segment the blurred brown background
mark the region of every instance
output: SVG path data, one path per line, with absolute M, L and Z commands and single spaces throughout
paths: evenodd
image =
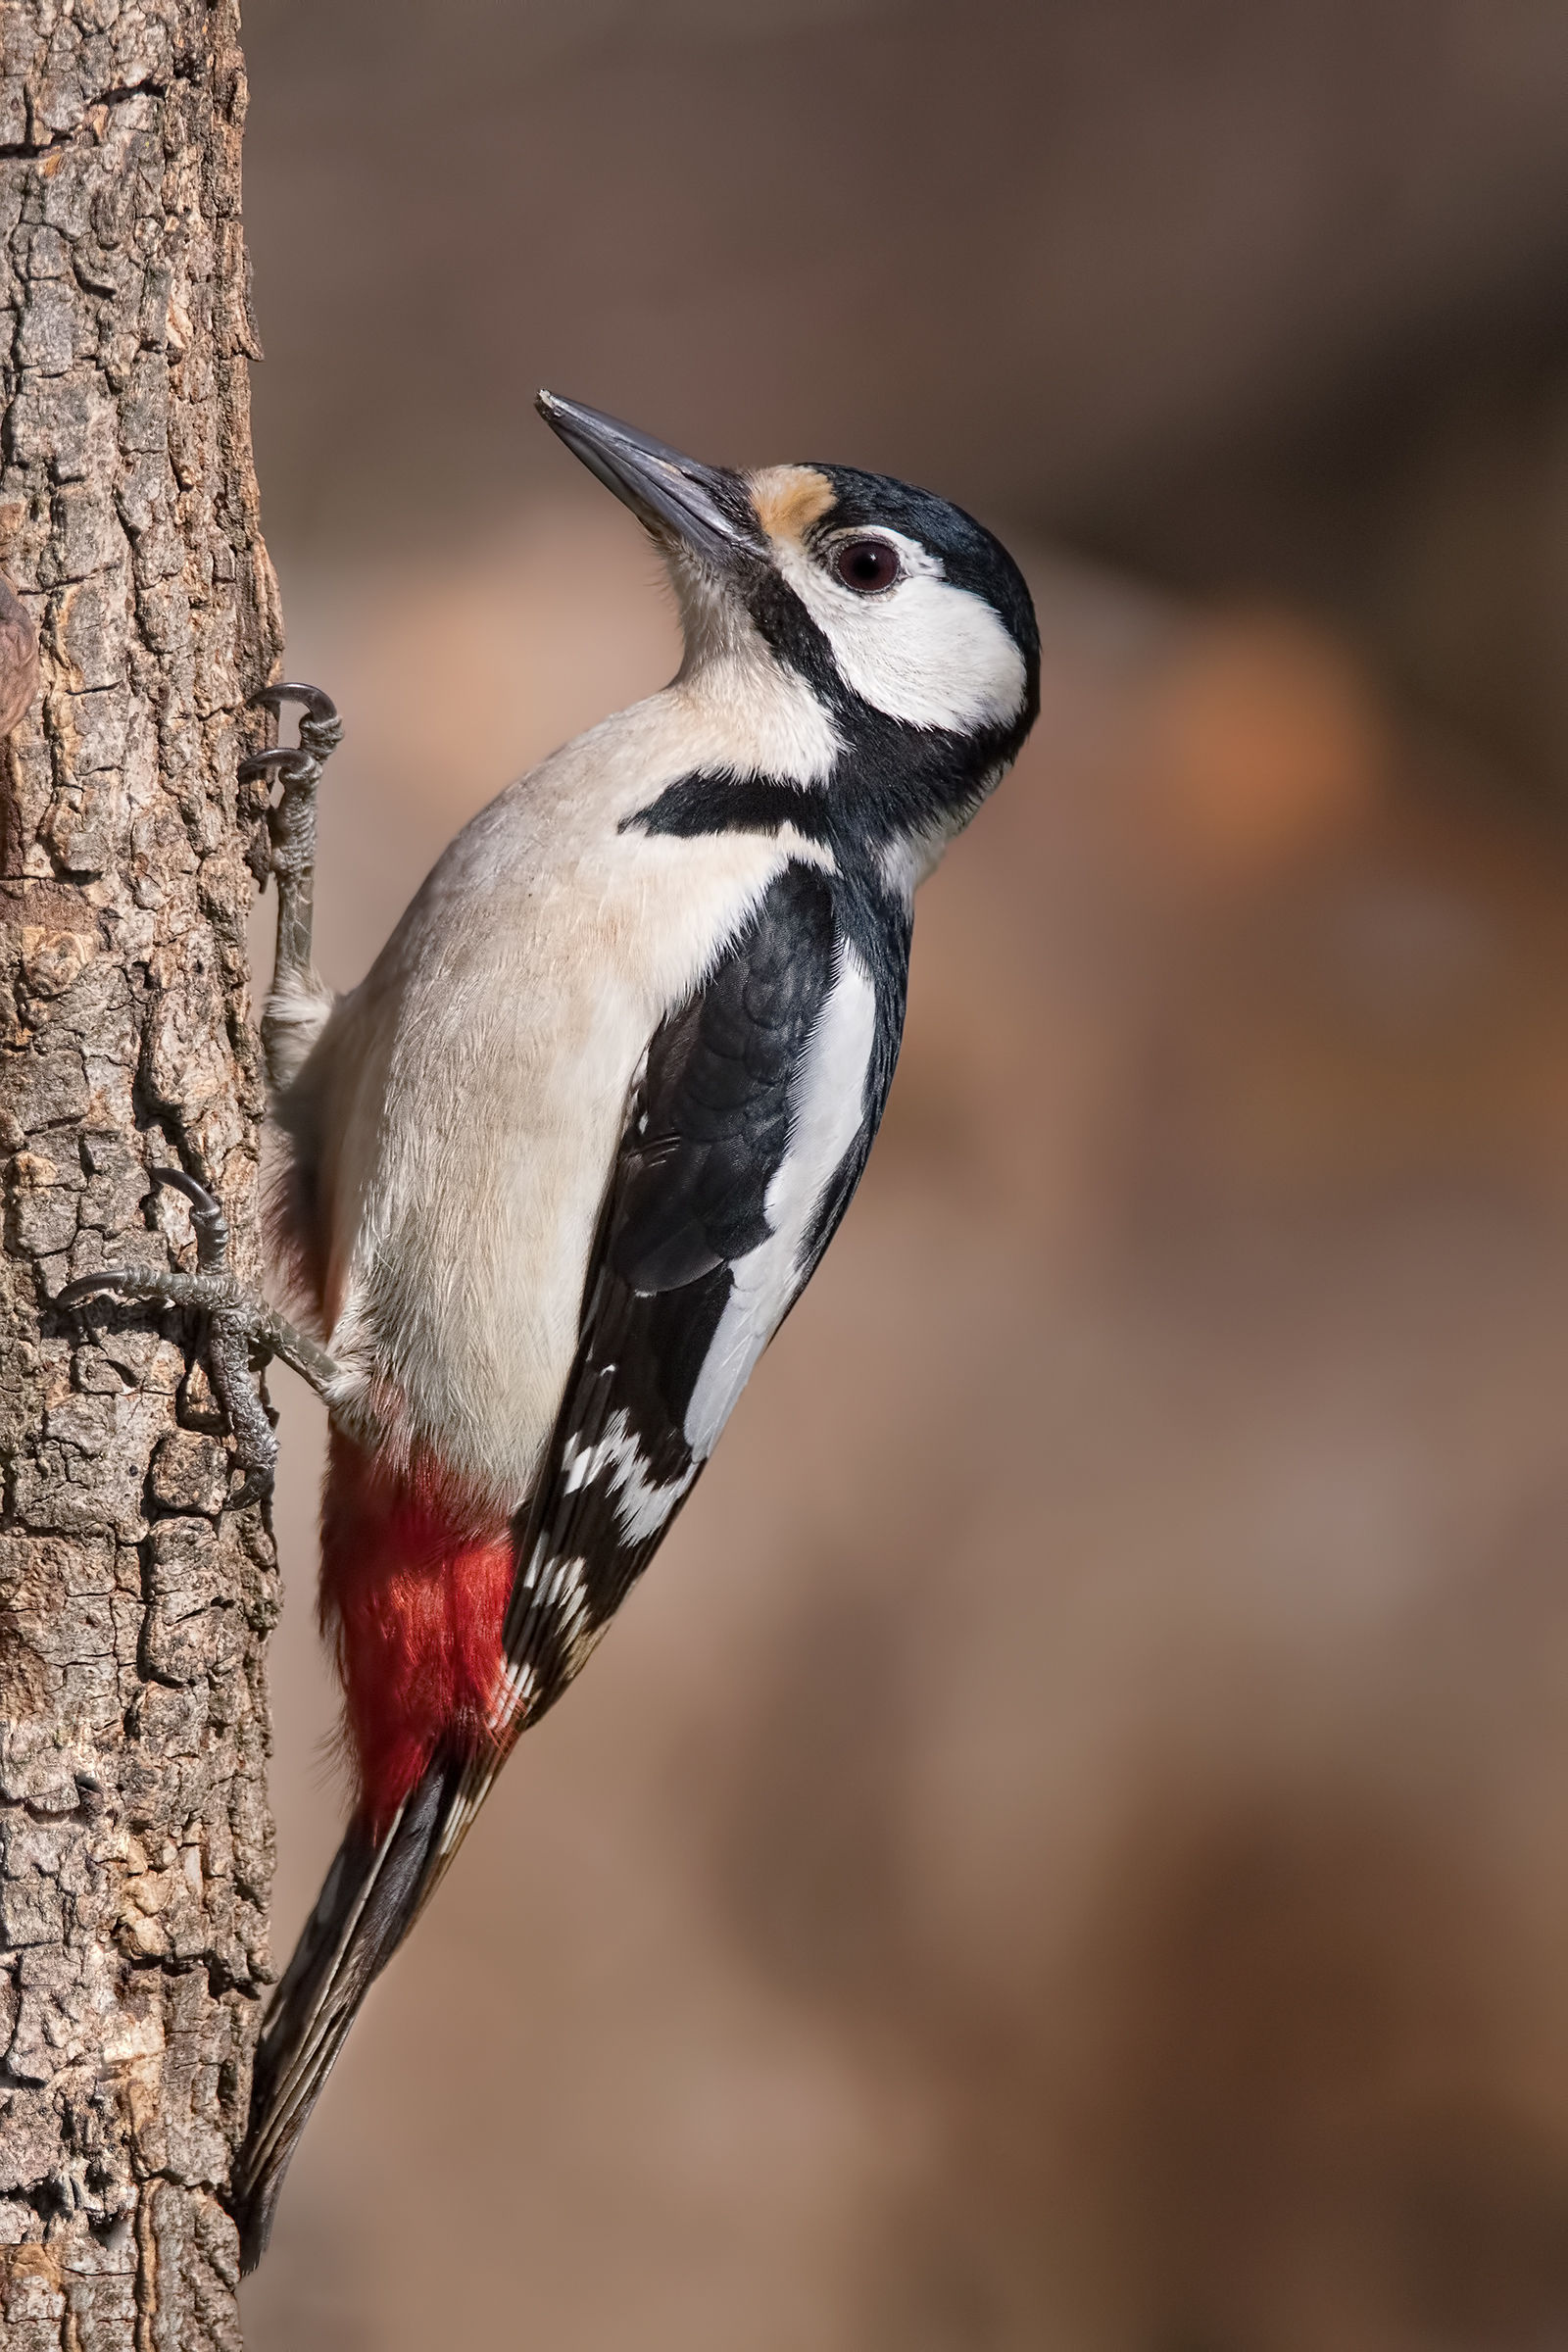
M 669 673 L 673 629 L 638 532 L 529 416 L 541 380 L 716 459 L 835 458 L 906 473 L 974 505 L 1028 560 L 1046 637 L 1045 712 L 1024 761 L 923 897 L 905 1063 L 863 1195 L 653 1573 L 572 1699 L 521 1749 L 432 1915 L 372 2000 L 308 2137 L 247 2316 L 253 2352 L 388 2352 L 477 2343 L 577 2352 L 1528 2352 L 1568 2343 L 1568 4 L 1533 0 L 251 0 L 247 207 L 267 362 L 255 383 L 259 461 L 296 673 L 327 684 L 350 725 L 326 790 L 320 899 L 328 975 L 351 984 L 451 829 L 532 758 Z M 341 1795 L 318 1750 L 332 1709 L 310 1620 L 319 1426 L 289 1384 L 280 1521 L 291 1604 L 275 1652 L 280 1957 L 335 1840 Z

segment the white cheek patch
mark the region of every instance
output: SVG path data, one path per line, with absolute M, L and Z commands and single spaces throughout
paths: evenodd
M 933 557 L 899 533 L 884 529 L 875 534 L 899 546 L 907 574 L 897 587 L 874 596 L 858 596 L 824 572 L 798 542 L 774 540 L 779 568 L 826 637 L 844 682 L 868 704 L 909 726 L 961 732 L 1013 719 L 1022 708 L 1026 687 L 1025 661 L 1000 617 L 984 599 L 947 580 Z

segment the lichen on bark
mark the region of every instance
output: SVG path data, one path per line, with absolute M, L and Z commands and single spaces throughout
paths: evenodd
M 5 1474 L 0 1589 L 0 2347 L 64 2348 L 238 2345 L 236 2239 L 220 2200 L 244 2109 L 266 1952 L 270 1857 L 262 1644 L 277 1604 L 270 1529 L 258 1509 L 231 1510 L 228 1451 L 186 1320 L 106 1303 L 73 1315 L 50 1304 L 66 1281 L 107 1262 L 193 1262 L 184 1205 L 148 1184 L 152 1165 L 179 1163 L 213 1187 L 230 1218 L 238 1272 L 258 1272 L 255 1200 L 261 1094 L 244 947 L 257 812 L 236 796 L 235 762 L 262 735 L 246 702 L 273 668 L 281 637 L 251 467 L 246 362 L 255 355 L 239 212 L 239 152 L 245 94 L 233 0 L 5 0 L 0 16 L 1 562 L 41 632 L 42 694 L 1 753 L 7 1018 L 0 1103 L 7 1177 L 0 1419 Z

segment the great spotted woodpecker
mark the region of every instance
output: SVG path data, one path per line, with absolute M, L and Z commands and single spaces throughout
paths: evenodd
M 228 1278 L 217 1207 L 185 1171 L 170 1171 L 197 1212 L 199 1270 L 164 1278 L 112 1271 L 74 1285 L 207 1308 L 214 1369 L 252 1486 L 270 1476 L 270 1432 L 245 1371 L 246 1348 L 281 1354 L 321 1392 L 333 1422 L 322 1516 L 320 1612 L 341 1674 L 357 1808 L 263 2031 L 234 2202 L 247 2268 L 265 2249 L 285 2166 L 365 1993 L 431 1894 L 513 1745 L 577 1673 L 691 1491 L 756 1362 L 809 1279 L 856 1190 L 886 1102 L 903 1027 L 914 890 L 1012 761 L 1038 710 L 1038 636 L 1028 589 L 1004 548 L 962 511 L 917 488 L 840 466 L 791 464 L 746 474 L 698 464 L 592 410 L 542 393 L 538 406 L 561 438 L 639 517 L 662 552 L 680 603 L 685 658 L 672 684 L 564 747 L 492 802 L 449 846 L 362 984 L 334 999 L 310 959 L 315 794 L 337 715 L 318 689 L 270 689 L 304 704 L 299 745 L 251 763 L 282 788 L 270 818 L 280 944 L 263 1028 L 276 1115 L 291 1150 L 280 1238 L 325 1345 L 297 1332 Z

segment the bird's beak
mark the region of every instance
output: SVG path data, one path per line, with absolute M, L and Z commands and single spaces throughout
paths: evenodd
M 541 415 L 576 457 L 637 515 L 657 539 L 678 539 L 719 568 L 732 569 L 762 557 L 764 545 L 748 497 L 738 475 L 694 461 L 606 415 L 541 390 L 536 403 Z

